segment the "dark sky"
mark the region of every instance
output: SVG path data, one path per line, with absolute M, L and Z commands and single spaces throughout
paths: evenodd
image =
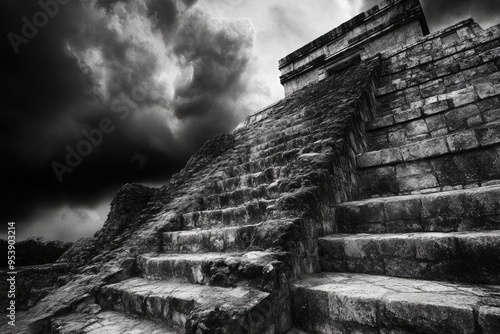
M 110 200 L 120 185 L 131 181 L 158 186 L 181 168 L 192 153 L 214 134 L 229 131 L 247 115 L 282 97 L 282 89 L 278 82 L 277 61 L 283 56 L 379 1 L 320 0 L 307 2 L 302 1 L 180 0 L 60 0 L 59 8 L 54 7 L 55 0 L 42 0 L 53 15 L 44 17 L 36 0 L 4 0 L 0 5 L 2 39 L 0 148 L 3 154 L 0 171 L 4 179 L 1 190 L 2 207 L 0 222 L 16 221 L 20 238 L 39 234 L 49 239 L 73 240 L 94 233 L 105 220 Z M 485 26 L 500 22 L 500 1 L 422 1 L 432 31 L 465 18 L 474 17 Z M 68 151 L 84 152 L 81 159 L 73 157 L 67 162 Z M 88 135 L 95 141 L 89 146 L 86 142 Z M 97 130 L 104 125 L 107 133 Z M 31 26 L 35 19 L 38 28 Z

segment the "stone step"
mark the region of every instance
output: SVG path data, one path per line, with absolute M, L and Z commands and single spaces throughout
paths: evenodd
M 271 272 L 273 262 L 279 261 L 284 258 L 285 253 L 263 252 L 249 252 L 247 253 L 213 253 L 191 254 L 148 254 L 140 255 L 137 260 L 137 264 L 142 277 L 153 280 L 165 280 L 214 286 L 235 286 L 243 284 L 248 284 L 259 288 L 266 285 L 273 286 L 272 281 L 267 273 Z
M 242 225 L 257 224 L 264 220 L 266 214 L 266 210 L 271 207 L 276 203 L 276 200 L 256 200 L 251 202 L 243 204 L 239 206 L 220 209 L 200 211 L 191 212 L 183 214 L 183 221 L 185 229 L 190 229 L 216 227 Z
M 385 151 L 377 152 L 370 156 L 364 156 L 360 162 L 364 166 L 380 161 L 382 165 L 360 169 L 358 171 L 359 192 L 361 198 L 370 198 L 383 196 L 404 195 L 444 191 L 452 189 L 475 187 L 489 184 L 500 179 L 500 144 L 480 146 L 471 150 L 466 149 L 476 145 L 474 132 L 468 132 L 458 136 L 449 137 L 447 143 L 443 138 L 414 144 L 395 149 L 390 152 L 391 156 L 387 157 Z M 398 161 L 401 153 L 403 161 L 389 164 L 388 161 Z M 430 156 L 424 160 L 419 158 L 424 156 Z M 439 154 L 447 151 L 453 153 Z M 496 131 L 489 134 L 495 136 Z
M 255 225 L 246 225 L 203 230 L 192 230 L 184 231 L 164 232 L 162 235 L 162 250 L 166 252 L 180 253 L 191 252 L 195 253 L 212 252 L 244 251 L 250 246 L 254 232 L 261 225 L 257 224 Z
M 353 202 L 343 203 L 336 208 L 335 221 L 337 225 L 337 230 L 341 233 L 396 233 L 419 232 L 430 232 L 435 231 L 444 232 L 461 231 L 500 230 L 500 185 L 493 185 L 469 189 L 442 192 L 438 193 L 377 198 Z
M 263 184 L 256 187 L 252 187 L 240 188 L 231 192 L 226 192 L 205 196 L 202 200 L 201 206 L 206 210 L 212 210 L 223 209 L 240 206 L 248 203 L 262 200 L 266 201 L 275 200 L 281 195 L 267 184 Z
M 92 313 L 73 313 L 69 315 L 52 319 L 51 324 L 52 329 L 51 333 L 56 334 L 96 334 L 100 333 L 121 334 L 175 334 L 180 332 L 180 329 L 169 329 L 163 324 L 146 319 L 139 318 L 113 311 L 103 311 L 96 314 Z
M 103 309 L 118 311 L 137 316 L 141 316 L 161 321 L 170 327 L 179 328 L 186 328 L 186 332 L 193 333 L 202 329 L 208 332 L 231 333 L 265 333 L 272 330 L 280 320 L 274 316 L 275 311 L 269 293 L 246 287 L 226 288 L 187 284 L 165 281 L 153 281 L 142 278 L 133 278 L 114 284 L 103 286 L 98 293 L 98 302 Z M 252 313 L 257 314 L 261 316 L 258 323 L 250 318 Z M 262 315 L 261 309 L 267 309 L 267 313 Z M 218 326 L 216 330 L 212 326 Z
M 283 154 L 283 159 L 287 160 L 305 151 L 312 151 L 321 152 L 325 147 L 329 147 L 333 145 L 333 140 L 327 137 L 327 134 L 323 133 L 323 138 L 318 138 L 318 136 L 308 135 L 304 135 L 289 141 L 285 143 L 270 147 L 263 150 L 252 151 L 246 155 L 241 156 L 239 159 L 240 164 L 262 160 L 266 160 L 270 158 L 276 159 L 277 154 Z
M 264 185 L 268 185 L 272 183 L 276 180 L 281 177 L 286 176 L 287 170 L 287 166 L 281 167 L 272 167 L 259 172 L 233 177 L 228 177 L 221 180 L 216 181 L 216 188 L 218 193 L 222 193 L 235 191 L 246 187 L 253 188 L 257 188 Z
M 271 122 L 265 126 L 262 123 L 260 127 L 255 127 L 258 135 L 254 138 L 253 142 L 260 145 L 268 143 L 271 144 L 265 148 L 278 145 L 284 142 L 295 138 L 304 134 L 303 130 L 304 128 L 318 124 L 325 120 L 327 115 L 324 112 L 320 111 L 318 112 L 311 112 L 306 115 L 301 112 L 290 115 L 286 115 L 291 119 L 275 118 L 271 118 Z
M 267 169 L 285 166 L 288 163 L 296 159 L 300 154 L 301 148 L 295 148 L 284 152 L 277 152 L 269 156 L 260 158 L 252 159 L 252 155 L 247 155 L 239 158 L 239 164 L 232 168 L 233 172 L 231 176 L 236 176 L 256 173 L 261 172 Z
M 332 273 L 320 273 L 292 284 L 293 316 L 294 322 L 307 332 L 324 334 L 331 333 L 349 334 L 354 333 L 374 334 L 385 333 L 420 333 L 433 334 L 454 333 L 495 334 L 500 330 L 500 286 L 487 286 L 417 280 L 358 274 Z
M 319 239 L 321 265 L 323 271 L 348 272 L 382 275 L 411 278 L 457 281 L 475 283 L 500 284 L 500 231 L 482 231 L 480 232 L 455 232 L 447 233 L 437 232 L 397 234 L 347 234 L 331 235 Z
M 256 134 L 252 141 L 256 150 L 252 150 L 253 153 L 291 141 L 298 139 L 301 137 L 307 137 L 313 135 L 321 135 L 321 132 L 317 132 L 313 131 L 320 126 L 329 123 L 329 114 L 323 110 L 307 110 L 307 115 L 300 113 L 292 115 L 287 114 L 285 117 L 293 117 L 294 119 L 290 122 L 285 122 L 280 120 L 272 119 L 272 123 L 265 127 L 263 125 L 260 132 L 258 127 L 255 128 Z

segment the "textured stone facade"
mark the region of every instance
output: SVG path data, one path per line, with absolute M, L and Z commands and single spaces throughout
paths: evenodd
M 280 60 L 279 65 L 281 73 L 281 81 L 287 95 L 306 85 L 318 82 L 328 77 L 362 59 L 368 59 L 383 51 L 402 45 L 414 42 L 420 37 L 430 33 L 419 1 L 415 0 L 387 0 L 357 16 Z
M 342 66 L 334 74 L 289 93 L 285 99 L 248 118 L 230 134 L 216 136 L 192 157 L 184 169 L 158 190 L 128 184 L 118 192 L 104 228 L 92 238 L 75 244 L 60 260 L 76 269 L 75 275 L 25 313 L 21 332 L 48 333 L 277 333 L 464 333 L 491 334 L 500 332 L 500 183 L 499 170 L 500 26 L 484 30 L 470 20 L 427 36 L 418 1 L 402 0 L 383 3 L 327 36 L 337 36 L 374 22 L 379 22 L 365 32 L 349 36 L 350 41 L 376 44 L 374 54 Z M 393 20 L 385 20 L 387 14 L 416 35 L 403 46 L 386 40 L 401 38 Z M 316 49 L 303 48 L 288 60 L 304 57 Z

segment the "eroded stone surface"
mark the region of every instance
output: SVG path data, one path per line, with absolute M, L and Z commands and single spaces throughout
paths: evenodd
M 224 286 L 235 286 L 241 284 L 254 286 L 264 290 L 273 290 L 276 284 L 272 276 L 277 270 L 276 266 L 280 266 L 287 254 L 283 253 L 263 252 L 250 252 L 246 253 L 214 253 L 192 254 L 147 254 L 139 256 L 138 261 L 138 267 L 144 278 L 159 280 L 173 280 L 197 284 L 202 284 Z
M 168 329 L 165 325 L 141 318 L 134 318 L 128 315 L 121 313 L 109 311 L 105 311 L 95 314 L 77 313 L 51 320 L 52 333 L 57 334 L 173 334 L 178 333 L 180 331 Z
M 306 331 L 326 333 L 330 330 L 348 334 L 357 331 L 365 333 L 375 333 L 381 330 L 390 332 L 461 333 L 475 333 L 474 310 L 483 305 L 491 305 L 492 312 L 485 308 L 485 315 L 496 312 L 495 306 L 500 302 L 500 286 L 473 286 L 434 281 L 425 281 L 357 274 L 324 273 L 293 283 L 295 315 L 301 317 L 300 322 Z
M 257 327 L 252 327 L 251 333 L 264 332 L 275 325 L 273 315 L 274 307 L 268 299 L 269 294 L 255 289 L 245 288 L 231 288 L 211 287 L 161 281 L 153 281 L 139 278 L 135 278 L 102 287 L 98 295 L 99 304 L 105 309 L 109 309 L 135 315 L 145 316 L 149 318 L 161 320 L 171 327 L 185 328 L 189 332 L 190 326 L 196 325 L 196 328 L 206 327 L 211 329 L 214 333 L 220 333 L 224 330 L 236 329 L 245 327 L 251 314 L 262 308 L 268 307 L 269 311 L 265 320 Z M 226 323 L 211 324 L 211 316 L 216 315 L 222 319 L 226 319 Z M 193 319 L 197 320 L 193 324 Z
M 383 232 L 394 233 L 436 231 L 444 232 L 474 230 L 494 230 L 500 228 L 500 186 L 493 185 L 491 186 L 429 194 L 386 197 L 346 203 L 339 206 L 336 215 L 336 221 L 339 226 L 339 230 L 346 233 L 364 233 Z
M 500 284 L 500 231 L 486 231 L 480 232 L 429 233 L 333 235 L 319 239 L 321 252 L 322 269 L 326 271 L 367 273 L 402 277 L 459 281 L 492 284 Z

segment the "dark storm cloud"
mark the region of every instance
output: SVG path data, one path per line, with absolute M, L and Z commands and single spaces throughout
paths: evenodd
M 239 98 L 246 89 L 245 77 L 254 39 L 253 27 L 245 20 L 217 20 L 194 7 L 194 0 L 156 0 L 134 1 L 116 0 L 74 1 L 64 6 L 28 43 L 19 45 L 19 53 L 15 53 L 8 39 L 4 38 L 2 45 L 2 97 L 0 119 L 0 145 L 3 155 L 0 171 L 4 179 L 2 190 L 3 204 L 0 221 L 16 220 L 21 233 L 40 213 L 63 206 L 93 207 L 125 182 L 159 182 L 180 169 L 196 148 L 216 133 L 229 131 L 235 125 Z M 72 172 L 64 174 L 64 181 L 59 183 L 52 166 L 54 161 L 65 163 L 68 147 L 75 148 L 85 138 L 82 131 L 96 129 L 104 118 L 109 118 L 115 127 Z M 40 9 L 36 1 L 7 0 L 0 4 L 2 34 L 6 37 L 9 32 L 21 34 L 23 15 L 29 19 Z
M 431 31 L 435 31 L 450 25 L 464 19 L 473 18 L 476 22 L 483 23 L 497 24 L 500 23 L 500 1 L 496 0 L 421 0 L 422 5 Z M 381 1 L 378 0 L 364 0 L 364 10 L 376 5 Z
M 212 122 L 221 120 L 227 122 L 225 118 L 235 116 L 229 108 L 236 107 L 231 105 L 245 89 L 244 79 L 241 75 L 241 69 L 246 67 L 250 59 L 251 51 L 253 47 L 253 28 L 249 22 L 244 20 L 216 21 L 210 21 L 205 13 L 200 10 L 196 10 L 189 15 L 180 27 L 174 46 L 174 52 L 179 58 L 183 67 L 187 65 L 192 69 L 191 78 L 188 82 L 177 87 L 175 98 L 175 105 L 176 116 L 182 119 L 193 117 L 209 116 Z M 222 95 L 224 99 L 220 99 Z

